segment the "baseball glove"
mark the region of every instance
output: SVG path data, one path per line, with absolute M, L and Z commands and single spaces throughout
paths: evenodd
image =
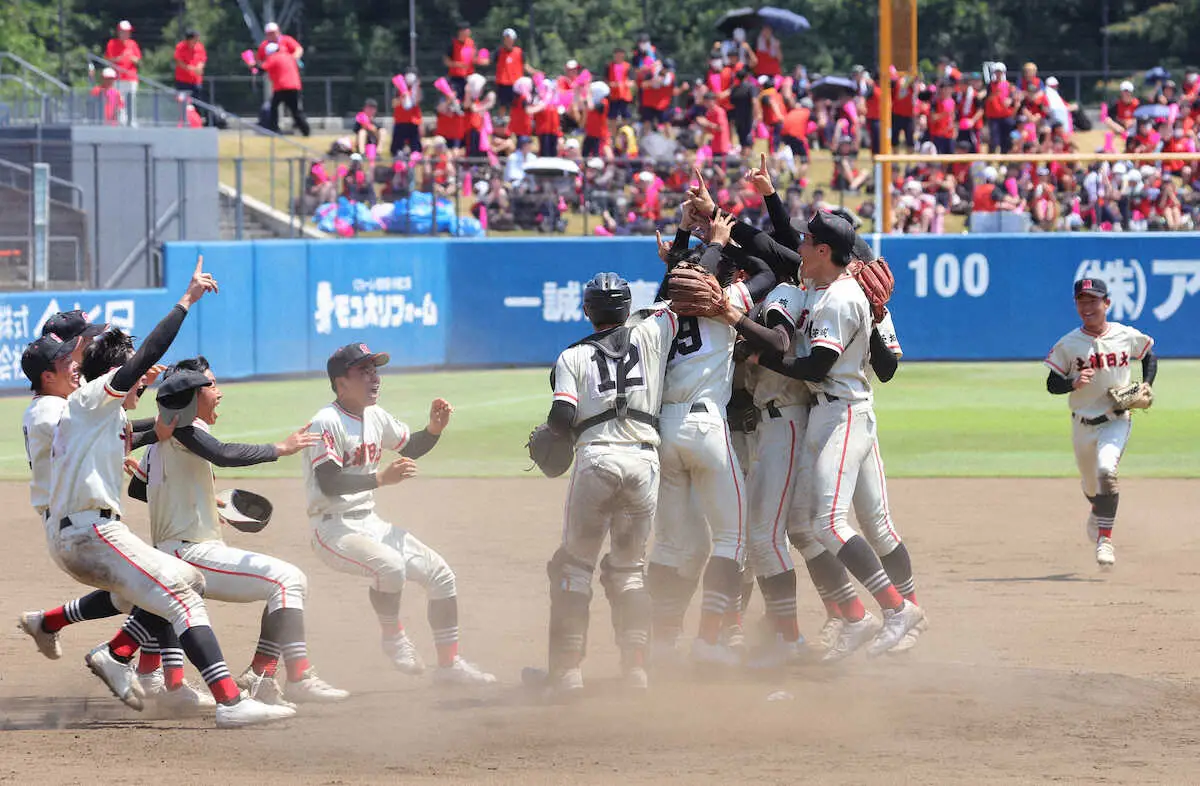
M 220 518 L 229 525 L 243 532 L 253 533 L 261 531 L 269 523 L 273 510 L 272 503 L 263 496 L 249 491 L 237 489 L 226 489 L 216 494 L 216 502 Z
M 716 278 L 703 267 L 693 263 L 683 262 L 672 268 L 668 276 L 668 295 L 675 313 L 685 316 L 714 316 L 725 313 L 728 303 L 728 297 Z
M 555 434 L 545 422 L 535 427 L 529 436 L 527 444 L 530 458 L 547 477 L 557 477 L 563 474 L 571 465 L 574 455 L 574 439 L 568 434 Z
M 1109 388 L 1107 392 L 1116 410 L 1146 409 L 1150 408 L 1154 399 L 1150 385 L 1143 383 L 1133 383 L 1120 387 Z
M 876 324 L 883 319 L 886 310 L 886 306 L 894 290 L 894 277 L 886 261 L 881 257 L 874 261 L 863 264 L 854 271 L 854 276 L 870 302 L 873 320 Z

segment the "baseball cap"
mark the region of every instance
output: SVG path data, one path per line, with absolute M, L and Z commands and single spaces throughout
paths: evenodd
M 579 65 L 575 59 L 571 59 L 565 62 L 565 66 L 566 70 L 578 69 Z
M 344 346 L 335 351 L 327 361 L 327 373 L 330 380 L 346 376 L 350 368 L 361 363 L 372 362 L 376 367 L 385 366 L 390 362 L 390 355 L 386 353 L 373 353 L 364 343 L 352 343 Z
M 280 29 L 278 24 L 274 22 L 271 22 L 266 24 L 264 28 L 264 32 L 267 33 L 279 32 Z
M 116 70 L 110 67 L 105 67 L 101 73 L 102 78 L 110 78 L 115 79 L 117 75 Z
M 188 28 L 185 33 L 185 38 L 189 39 L 199 37 L 199 31 L 195 28 Z
M 107 325 L 100 323 L 92 323 L 88 314 L 79 309 L 70 311 L 60 312 L 50 317 L 45 323 L 42 330 L 42 335 L 53 334 L 60 337 L 63 341 L 77 337 L 93 337 L 101 333 L 106 329 Z
M 1105 281 L 1097 278 L 1084 278 L 1074 282 L 1074 297 L 1077 298 L 1084 294 L 1097 296 L 1103 298 L 1108 298 L 1108 289 Z
M 122 20 L 117 24 L 117 29 L 123 31 L 132 31 L 133 27 L 131 23 L 127 20 Z
M 1123 91 L 1134 92 L 1134 86 L 1132 82 L 1127 80 L 1120 83 L 1119 89 Z
M 809 221 L 807 229 L 815 243 L 828 245 L 837 253 L 847 259 L 853 254 L 856 240 L 856 234 L 850 224 L 844 219 L 826 211 L 818 210 Z
M 1055 76 L 1051 76 L 1046 79 L 1046 85 L 1050 87 L 1055 87 L 1059 86 L 1059 80 Z
M 194 390 L 213 384 L 203 372 L 186 369 L 174 371 L 167 375 L 159 387 L 156 396 L 160 418 L 165 424 L 175 420 L 178 428 L 188 427 L 195 419 L 198 408 L 198 399 Z
M 512 28 L 505 28 L 502 32 L 502 37 L 510 37 L 515 40 L 518 37 L 516 31 Z
M 42 372 L 53 371 L 55 362 L 73 351 L 78 343 L 78 337 L 63 339 L 52 333 L 46 333 L 27 346 L 23 353 L 21 360 L 22 371 L 31 383 L 36 384 L 40 379 Z

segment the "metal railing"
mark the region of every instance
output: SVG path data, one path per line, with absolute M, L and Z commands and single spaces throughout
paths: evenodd
M 5 160 L 0 159 L 0 178 L 7 174 L 7 184 L 11 187 L 26 191 L 32 191 L 33 173 L 31 168 Z M 71 194 L 71 207 L 81 209 L 83 202 L 83 190 L 79 185 L 56 176 L 50 175 L 49 180 L 51 185 L 67 191 Z M 25 185 L 19 185 L 16 181 L 17 174 L 26 177 Z M 52 191 L 51 199 L 55 198 Z

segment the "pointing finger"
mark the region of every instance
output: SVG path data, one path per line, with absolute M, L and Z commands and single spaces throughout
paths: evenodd
M 197 261 L 194 276 L 198 276 L 202 274 L 203 262 L 203 255 L 198 253 L 197 257 Z

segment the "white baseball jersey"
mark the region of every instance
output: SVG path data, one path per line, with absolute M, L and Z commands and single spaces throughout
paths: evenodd
M 886 346 L 898 359 L 903 357 L 903 353 L 894 324 L 892 314 L 890 310 L 885 310 L 885 314 L 883 320 L 878 323 L 877 328 Z
M 54 434 L 63 413 L 68 405 L 67 399 L 59 396 L 38 395 L 33 398 L 23 415 L 23 429 L 26 451 L 31 471 L 30 488 L 30 501 L 35 510 L 41 516 L 50 506 L 51 459 L 52 445 Z
M 1129 384 L 1131 377 L 1131 362 L 1143 359 L 1153 344 L 1153 339 L 1133 328 L 1116 322 L 1109 322 L 1104 333 L 1098 336 L 1089 334 L 1082 328 L 1078 328 L 1065 335 L 1055 344 L 1044 362 L 1046 366 L 1070 380 L 1076 380 L 1083 369 L 1092 368 L 1095 374 L 1091 383 L 1071 392 L 1068 400 L 1072 412 L 1084 418 L 1094 418 L 1111 413 L 1112 403 L 1107 394 L 1107 389 Z
M 784 357 L 788 359 L 805 356 L 808 352 L 803 333 L 808 320 L 807 306 L 810 292 L 801 286 L 785 283 L 777 286 L 766 296 L 764 314 L 780 314 L 793 330 L 793 340 Z M 802 382 L 771 371 L 761 369 L 754 374 L 753 394 L 755 405 L 761 409 L 772 403 L 778 407 L 808 404 L 811 398 L 807 388 Z
M 678 317 L 678 333 L 668 356 L 663 399 L 663 404 L 677 404 L 710 401 L 722 407 L 727 404 L 732 391 L 733 377 L 732 353 L 737 333 L 732 327 L 716 319 L 696 317 Z M 748 288 L 740 282 L 725 288 L 726 295 L 735 306 L 748 312 L 753 305 Z
M 554 369 L 554 400 L 568 402 L 576 406 L 576 424 L 614 409 L 619 376 L 625 390 L 628 409 L 657 416 L 661 408 L 665 367 L 679 328 L 678 317 L 668 308 L 646 309 L 633 313 L 625 324 L 630 328 L 628 351 L 623 359 L 614 359 L 592 344 L 582 343 L 568 348 L 560 354 Z M 614 418 L 590 427 L 576 436 L 577 445 L 596 442 L 659 444 L 659 434 L 652 425 L 629 418 Z
M 215 482 L 212 464 L 185 448 L 175 438 L 148 446 L 139 465 L 139 477 L 147 483 L 147 500 L 149 505 L 152 542 L 156 545 L 168 541 L 183 541 L 197 543 L 222 540 L 220 521 L 215 498 Z M 208 433 L 208 425 L 197 418 L 191 425 Z
M 370 490 L 333 497 L 326 496 L 321 490 L 316 477 L 316 468 L 326 462 L 334 462 L 346 474 L 370 476 L 379 470 L 383 449 L 401 451 L 410 439 L 410 429 L 379 406 L 368 406 L 360 419 L 333 402 L 320 410 L 312 419 L 311 433 L 321 433 L 322 441 L 304 450 L 305 476 L 309 516 L 314 517 L 329 513 L 368 512 L 374 509 L 374 491 Z
M 840 353 L 829 373 L 822 380 L 806 383 L 811 391 L 850 401 L 869 401 L 872 397 L 870 384 L 867 377 L 871 323 L 870 304 L 861 288 L 853 278 L 847 276 L 836 280 L 827 286 L 814 288 L 809 301 L 807 341 L 809 351 L 822 345 Z
M 130 449 L 131 435 L 127 418 L 122 405 L 127 392 L 111 388 L 111 381 L 118 369 L 113 369 L 99 378 L 85 383 L 68 397 L 68 405 L 59 422 L 52 447 L 50 505 L 52 518 L 57 520 L 70 514 L 91 510 L 110 509 L 119 515 L 124 478 L 123 461 Z

